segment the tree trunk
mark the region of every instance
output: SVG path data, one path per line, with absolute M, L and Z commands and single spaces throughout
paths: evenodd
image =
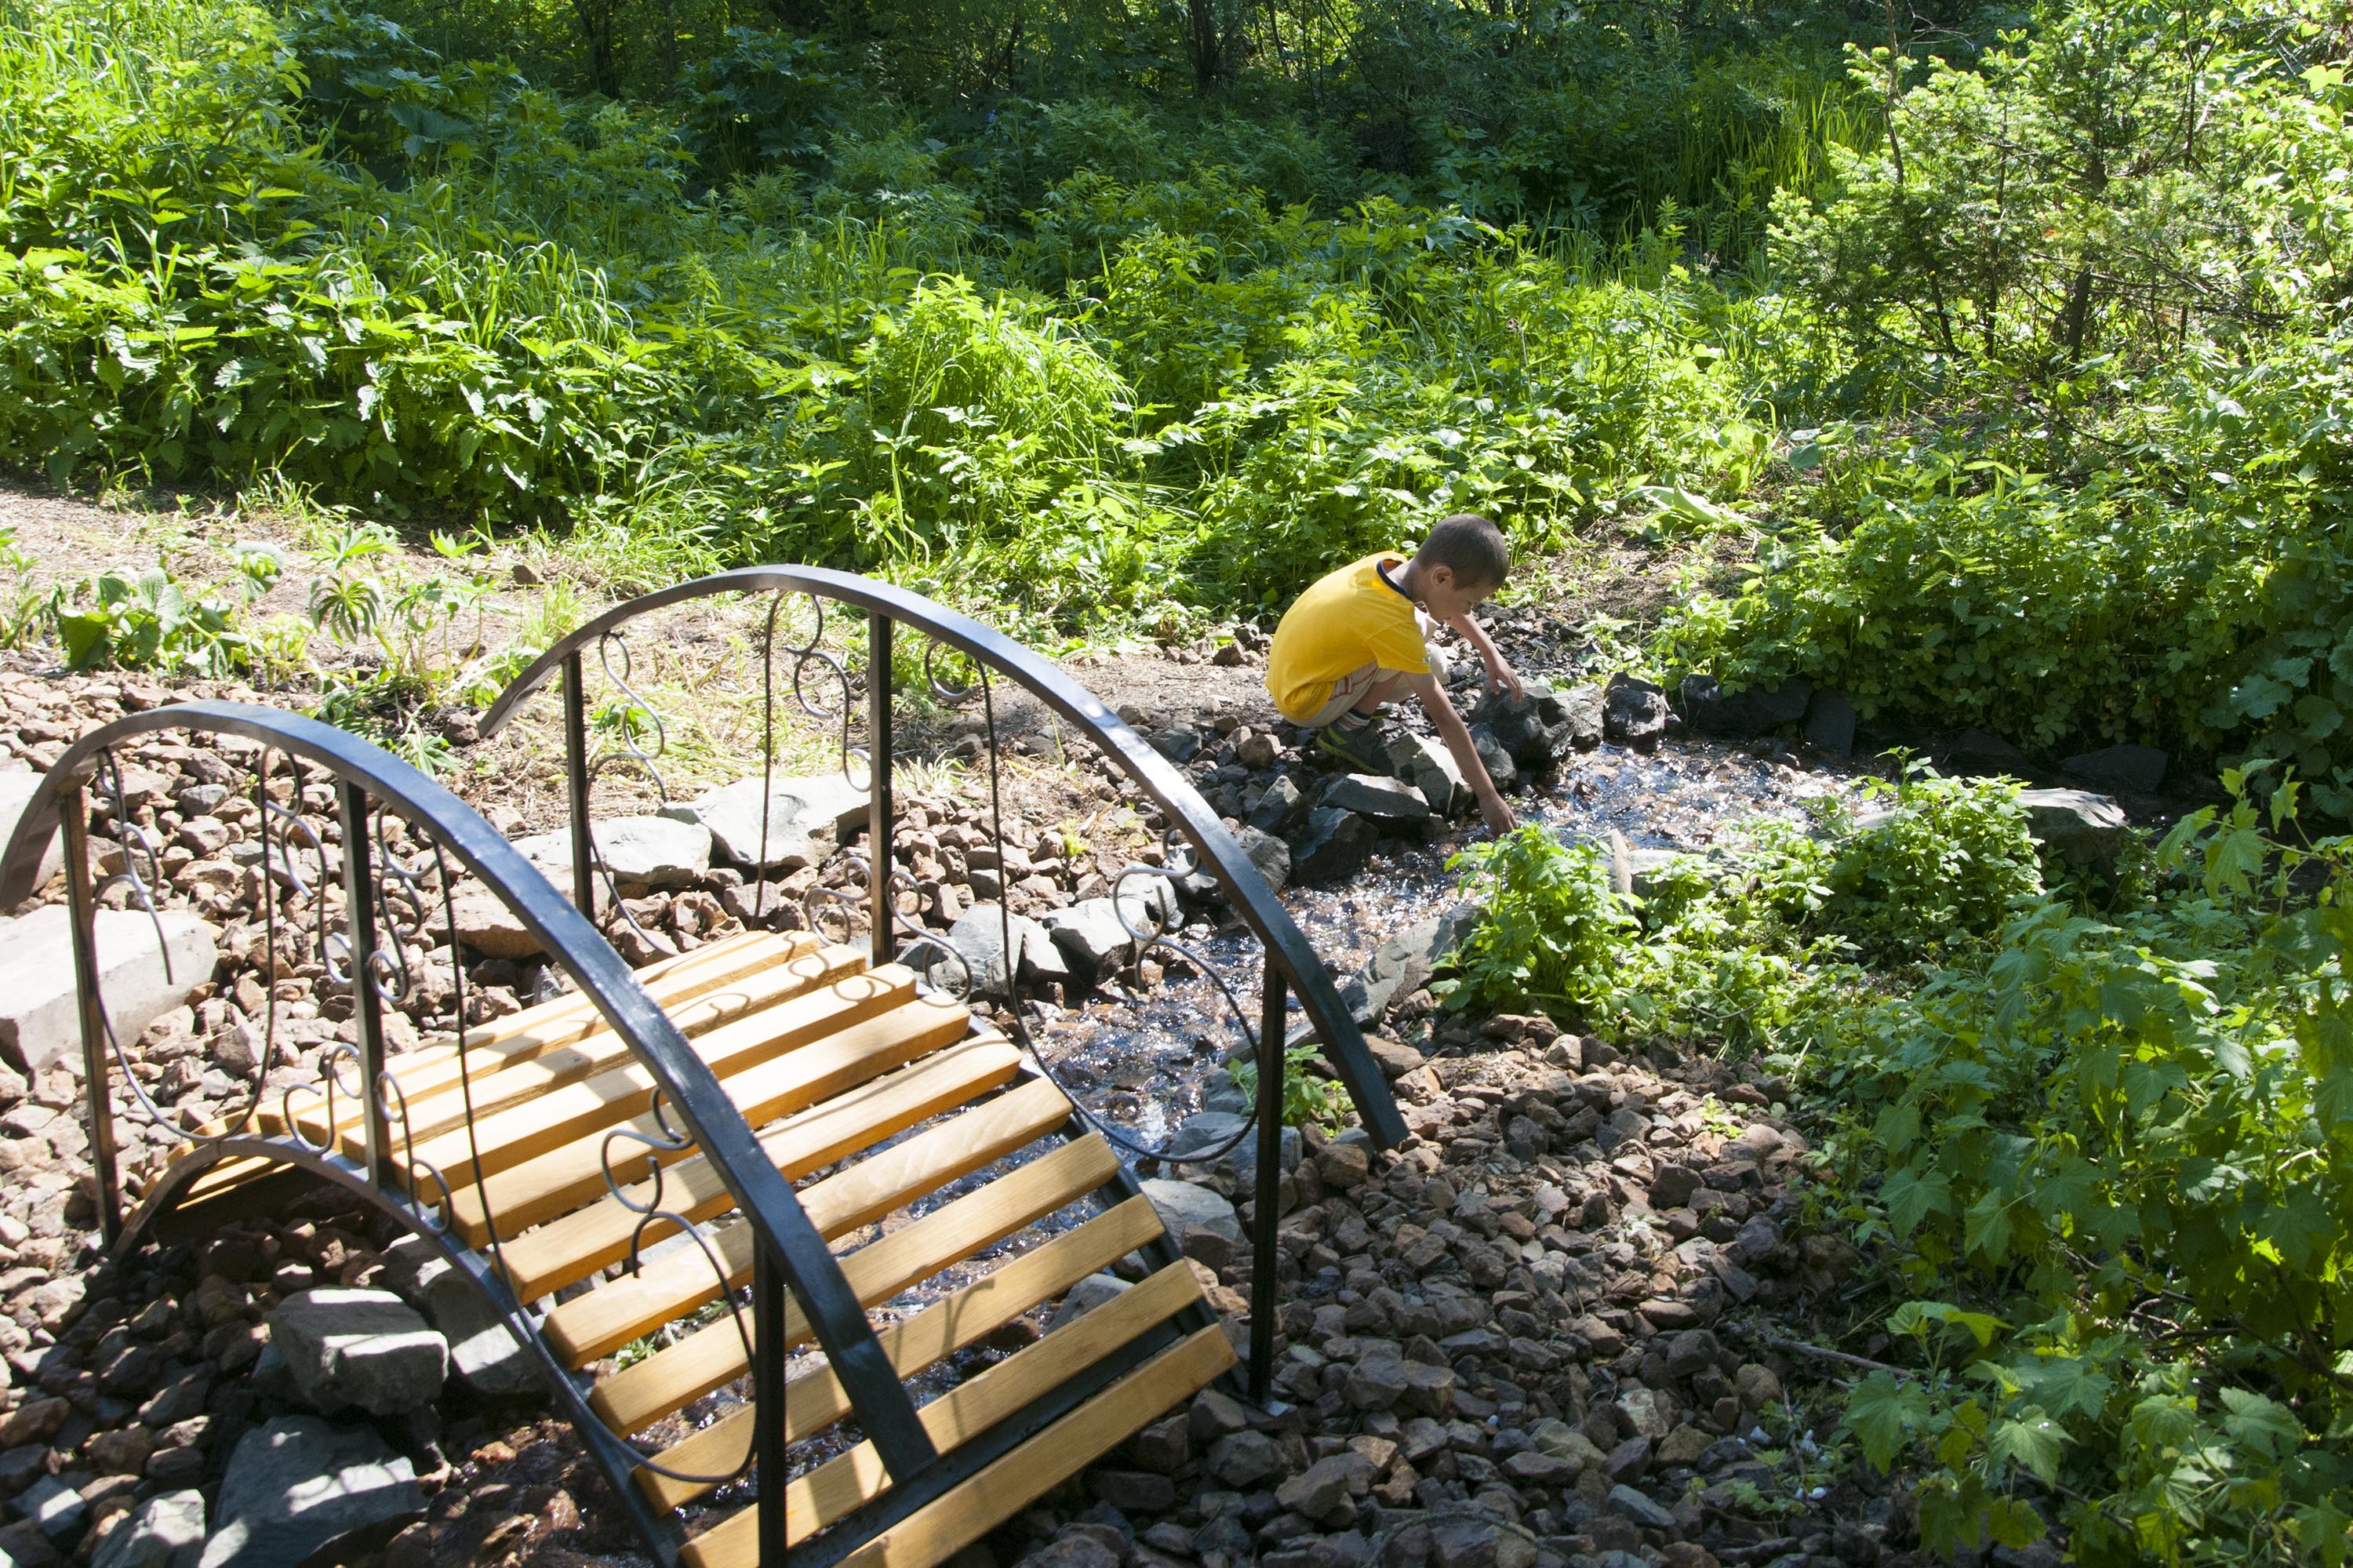
M 1188 48 L 1198 95 L 1208 97 L 1215 91 L 1222 66 L 1222 42 L 1217 12 L 1218 0 L 1188 0 Z
M 608 96 L 618 96 L 617 70 L 613 37 L 615 16 L 612 0 L 573 0 L 573 7 L 587 48 L 592 90 Z

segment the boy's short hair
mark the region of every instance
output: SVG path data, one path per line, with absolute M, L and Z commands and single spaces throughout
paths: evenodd
M 1463 514 L 1447 516 L 1437 524 L 1416 553 L 1415 561 L 1425 566 L 1450 567 L 1458 581 L 1472 587 L 1500 587 L 1507 578 L 1511 564 L 1508 545 L 1498 524 L 1482 515 Z

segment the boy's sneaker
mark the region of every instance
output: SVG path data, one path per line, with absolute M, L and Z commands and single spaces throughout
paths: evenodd
M 1374 719 L 1350 732 L 1335 722 L 1318 730 L 1315 744 L 1321 753 L 1345 765 L 1350 771 L 1378 776 L 1388 772 L 1385 746 L 1386 729 L 1380 721 Z

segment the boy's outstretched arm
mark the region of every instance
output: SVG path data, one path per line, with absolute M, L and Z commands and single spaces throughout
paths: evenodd
M 1472 613 L 1466 611 L 1443 622 L 1463 636 L 1479 654 L 1485 667 L 1487 687 L 1491 691 L 1503 687 L 1515 700 L 1525 696 L 1520 678 Z
M 1404 676 L 1406 686 L 1419 697 L 1475 795 L 1485 824 L 1499 836 L 1516 826 L 1514 815 L 1502 798 L 1472 740 L 1467 727 L 1432 673 L 1423 673 Z

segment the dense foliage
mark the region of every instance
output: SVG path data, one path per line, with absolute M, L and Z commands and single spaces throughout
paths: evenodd
M 2342 1274 L 2352 1253 L 2353 999 L 2346 991 L 2353 842 L 2296 839 L 2293 784 L 2259 810 L 2234 772 L 2235 808 L 2187 818 L 2158 851 L 2147 894 L 2063 876 L 2047 892 L 2011 789 L 1914 773 L 1895 788 L 1893 811 L 1816 829 L 1762 828 L 1732 856 L 1684 863 L 1630 906 L 1612 899 L 1604 858 L 1530 828 L 1464 857 L 1465 889 L 1490 910 L 1458 954 L 1449 1001 L 1502 1009 L 1534 1004 L 1625 1042 L 1739 1039 L 1729 1001 L 1833 1118 L 1810 1202 L 1880 1259 L 1889 1329 L 1914 1373 L 1873 1372 L 1855 1387 L 1847 1413 L 1867 1459 L 1918 1467 L 1922 1528 L 1931 1547 L 2031 1542 L 2056 1525 L 2084 1563 L 2342 1561 L 2353 1548 L 2353 1412 Z
M 2337 540 L 2348 507 L 2348 281 L 2353 249 L 2343 18 L 2306 0 L 2049 3 L 2016 32 L 1972 11 L 1884 19 L 1695 5 L 1675 25 L 1634 6 L 1067 5 L 1039 16 L 1008 4 L 618 7 L 600 0 L 451 8 L 10 0 L 0 10 L 0 461 L 69 477 L 243 483 L 266 476 L 382 516 L 567 527 L 640 579 L 724 561 L 797 556 L 924 578 L 1067 624 L 1274 607 L 1324 567 L 1457 508 L 1493 511 L 1527 548 L 1555 547 L 1659 510 L 1641 537 L 1734 529 L 1754 545 L 1754 575 L 1689 596 L 1651 650 L 1665 673 L 1705 668 L 1735 686 L 1798 672 L 1843 687 L 1866 715 L 1988 723 L 2034 747 L 2139 737 L 2198 752 L 2294 757 L 2327 810 L 2352 811 L 2353 591 Z

